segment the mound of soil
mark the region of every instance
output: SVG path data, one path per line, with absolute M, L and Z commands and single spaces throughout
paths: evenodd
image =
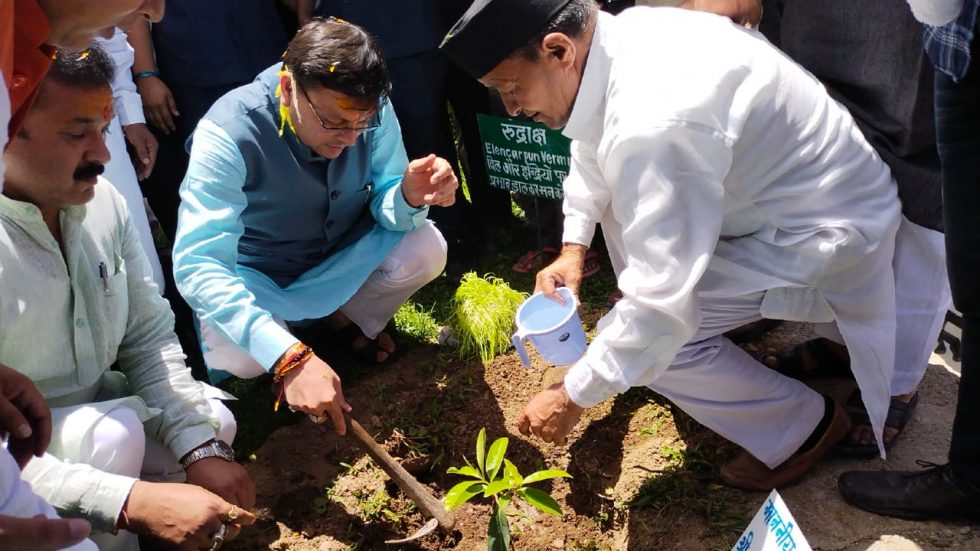
M 510 438 L 507 456 L 524 474 L 543 468 L 567 469 L 575 478 L 537 483 L 562 505 L 563 517 L 552 517 L 526 506 L 514 507 L 510 520 L 515 550 L 687 550 L 730 549 L 766 495 L 725 488 L 718 477 L 718 467 L 739 450 L 702 427 L 650 391 L 639 388 L 588 410 L 565 446 L 555 446 L 519 435 L 515 424 L 521 409 L 536 392 L 561 378 L 562 373 L 537 359 L 528 371 L 513 352 L 484 364 L 458 361 L 434 345 L 413 348 L 392 365 L 366 373 L 344 390 L 357 418 L 394 456 L 402 458 L 438 498 L 462 478 L 446 474 L 447 467 L 462 465 L 464 456 L 473 461 L 475 440 L 480 428 L 487 428 L 488 440 L 504 436 Z M 430 536 L 414 544 L 391 547 L 382 542 L 411 534 L 426 521 L 413 504 L 350 439 L 337 436 L 328 428 L 305 421 L 275 431 L 246 466 L 256 481 L 261 520 L 225 548 L 310 551 L 384 549 L 485 550 L 490 504 L 477 498 L 457 511 L 454 533 Z M 887 461 L 858 462 L 827 458 L 799 485 L 781 492 L 814 549 L 853 550 L 882 549 L 942 549 L 980 549 L 980 537 L 969 526 L 905 522 L 866 514 L 844 503 L 836 490 L 836 476 L 846 470 L 862 468 L 916 468 L 915 459 L 944 462 L 956 395 L 957 375 L 937 364 L 925 375 L 918 412 Z M 810 336 L 806 326 L 787 324 L 744 346 L 752 353 L 786 348 Z M 820 389 L 844 400 L 854 382 L 838 381 Z

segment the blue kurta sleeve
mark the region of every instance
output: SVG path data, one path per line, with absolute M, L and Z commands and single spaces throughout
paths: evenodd
M 174 245 L 174 269 L 175 283 L 183 296 L 201 319 L 212 324 L 220 334 L 246 351 L 264 368 L 269 369 L 275 362 L 297 339 L 274 321 L 271 314 L 257 306 L 255 297 L 237 271 L 238 245 L 244 230 L 241 215 L 247 203 L 243 187 L 246 175 L 244 159 L 236 144 L 225 131 L 209 120 L 203 119 L 195 131 L 188 170 L 180 190 L 181 201 L 177 234 Z
M 409 163 L 402 140 L 399 122 L 389 101 L 380 111 L 380 127 L 374 131 L 371 154 L 372 173 L 376 186 L 372 193 L 371 204 L 372 214 L 381 226 L 391 231 L 410 231 L 416 229 L 425 221 L 429 207 L 415 208 L 407 203 L 401 190 L 402 179 Z

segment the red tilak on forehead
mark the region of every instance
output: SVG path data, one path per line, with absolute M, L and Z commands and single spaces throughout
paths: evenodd
M 99 90 L 95 91 L 90 91 L 82 92 L 79 98 L 79 107 L 85 112 L 92 116 L 98 113 L 104 121 L 108 122 L 114 115 L 113 103 L 111 94 L 106 91 Z

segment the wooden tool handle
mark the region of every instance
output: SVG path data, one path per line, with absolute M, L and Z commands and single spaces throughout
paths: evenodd
M 437 519 L 440 530 L 447 533 L 453 530 L 455 523 L 455 518 L 445 507 L 443 503 L 437 499 L 378 444 L 370 434 L 356 420 L 345 414 L 348 433 L 353 435 L 365 451 L 412 500 L 424 514 Z

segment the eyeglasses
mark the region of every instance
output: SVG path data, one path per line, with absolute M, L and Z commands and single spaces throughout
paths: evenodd
M 324 131 L 339 134 L 345 134 L 353 132 L 357 135 L 361 135 L 365 132 L 373 130 L 379 127 L 378 123 L 361 127 L 333 127 L 327 126 L 319 115 L 317 110 L 309 98 L 309 96 L 297 78 L 295 81 L 297 86 L 303 95 L 305 100 L 316 119 Z

